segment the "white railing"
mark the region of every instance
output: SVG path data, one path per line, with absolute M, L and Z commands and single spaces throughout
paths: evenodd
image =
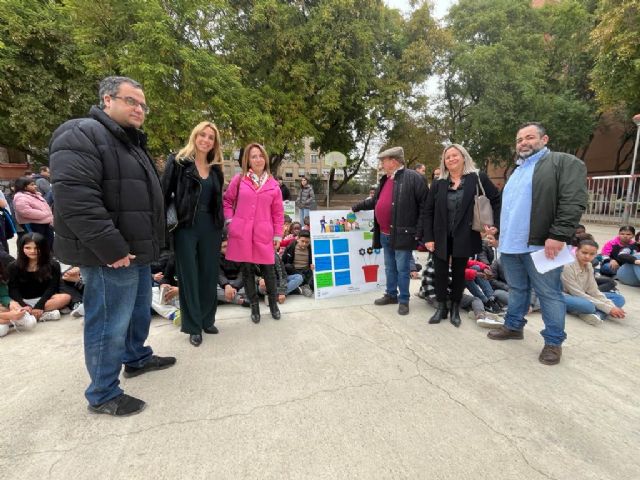
M 640 175 L 613 175 L 609 176 L 587 177 L 588 195 L 588 205 L 581 222 L 589 222 L 619 224 L 622 222 L 627 196 L 629 182 L 632 181 L 629 211 L 629 223 L 636 225 L 640 218 L 639 201 L 640 203 L 638 184 Z

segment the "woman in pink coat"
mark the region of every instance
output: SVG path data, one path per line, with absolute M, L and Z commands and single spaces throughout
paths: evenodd
M 257 269 L 262 270 L 262 275 L 265 280 L 271 315 L 276 321 L 281 317 L 277 301 L 277 288 L 274 261 L 282 236 L 284 219 L 284 211 L 281 191 L 278 183 L 270 173 L 267 153 L 262 145 L 253 142 L 245 148 L 242 160 L 242 174 L 238 174 L 231 180 L 223 199 L 224 216 L 228 224 L 228 244 L 225 258 L 229 260 L 242 263 L 242 269 L 245 291 L 251 305 L 251 318 L 254 323 L 260 323 L 259 302 L 256 287 L 255 274 Z
M 39 193 L 36 185 L 33 179 L 26 177 L 21 177 L 14 182 L 15 194 L 13 199 L 14 207 L 14 212 L 17 222 L 22 225 L 24 230 L 39 233 L 46 238 L 50 248 L 53 246 L 53 215 L 51 209 L 43 196 Z

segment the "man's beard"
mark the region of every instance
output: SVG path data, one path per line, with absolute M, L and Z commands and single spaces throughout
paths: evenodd
M 527 159 L 528 158 L 533 155 L 534 155 L 540 151 L 545 147 L 543 146 L 537 149 L 533 148 L 527 153 L 518 153 L 519 158 L 523 160 Z

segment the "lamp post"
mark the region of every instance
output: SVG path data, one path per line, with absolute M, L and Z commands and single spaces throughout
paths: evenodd
M 637 130 L 631 169 L 629 181 L 627 191 L 627 196 L 624 210 L 623 215 L 622 223 L 626 226 L 629 222 L 631 211 L 632 198 L 633 188 L 633 176 L 635 172 L 635 167 L 637 158 L 638 150 L 638 146 L 640 142 L 640 114 L 636 114 L 633 118 L 634 123 L 636 124 Z

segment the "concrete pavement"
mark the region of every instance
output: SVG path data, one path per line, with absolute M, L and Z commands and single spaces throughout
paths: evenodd
M 292 296 L 282 307 L 282 321 L 271 321 L 263 304 L 263 322 L 257 326 L 250 322 L 248 309 L 230 305 L 219 309 L 220 336 L 206 336 L 200 349 L 192 347 L 178 329 L 163 319 L 154 319 L 149 341 L 158 355 L 175 355 L 179 362 L 173 368 L 121 381 L 126 391 L 149 402 L 142 414 L 122 419 L 88 414 L 82 393 L 88 380 L 83 361 L 81 321 L 69 318 L 38 325 L 33 332 L 12 333 L 0 340 L 0 359 L 3 363 L 0 444 L 0 479 L 86 478 L 125 479 L 355 478 L 468 479 L 640 479 L 640 435 L 639 380 L 640 305 L 635 288 L 620 287 L 628 300 L 627 319 L 592 327 L 573 317 L 567 316 L 568 336 L 561 365 L 551 367 L 538 364 L 542 323 L 539 314 L 530 314 L 523 341 L 495 342 L 465 316 L 459 330 L 448 323 L 427 326 L 426 320 L 433 310 L 413 296 L 410 316 L 398 317 L 395 306 L 373 307 L 376 293 L 318 301 Z M 613 236 L 615 229 L 590 227 L 600 241 Z

